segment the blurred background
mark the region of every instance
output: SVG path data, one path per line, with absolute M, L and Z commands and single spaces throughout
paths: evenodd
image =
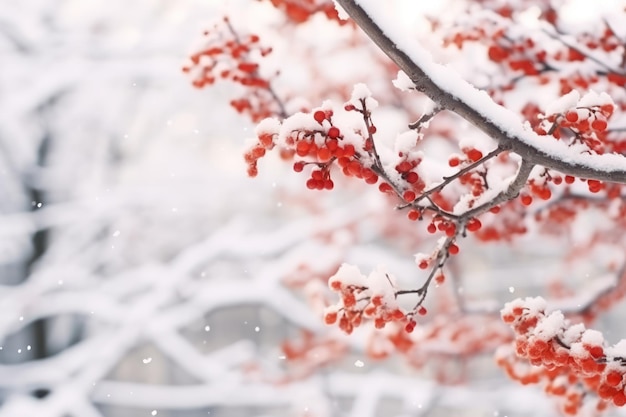
M 204 28 L 230 10 L 246 11 L 246 20 L 261 16 L 270 7 L 257 1 L 177 0 L 27 0 L 2 0 L 0 10 L 0 417 L 299 416 L 555 416 L 553 404 L 536 388 L 526 389 L 506 382 L 489 354 L 478 358 L 470 371 L 471 384 L 438 385 L 427 370 L 417 371 L 398 359 L 373 363 L 364 353 L 365 336 L 341 337 L 340 358 L 336 363 L 315 355 L 304 359 L 320 366 L 285 372 L 285 339 L 330 332 L 322 324 L 321 315 L 308 306 L 340 261 L 358 262 L 365 270 L 385 262 L 396 274 L 411 278 L 415 270 L 412 257 L 420 240 L 400 234 L 403 216 L 388 212 L 390 206 L 376 193 L 363 193 L 360 186 L 312 198 L 288 166 L 269 159 L 258 178 L 248 179 L 242 156 L 245 140 L 253 135 L 254 126 L 229 108 L 230 87 L 224 84 L 197 92 L 180 70 Z M 482 274 L 481 284 L 470 289 L 478 293 L 492 287 L 507 264 L 506 255 L 489 253 L 467 265 Z M 532 281 L 531 262 L 511 273 Z M 485 274 L 485 256 L 497 266 Z M 315 285 L 304 285 L 311 276 Z

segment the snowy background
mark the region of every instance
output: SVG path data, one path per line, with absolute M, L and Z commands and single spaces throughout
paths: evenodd
M 153 1 L 5 0 L 0 9 L 0 334 L 0 417 L 297 416 L 555 416 L 553 404 L 536 388 L 524 388 L 506 381 L 488 355 L 474 361 L 468 385 L 439 386 L 427 371 L 415 370 L 398 361 L 373 362 L 364 355 L 359 335 L 344 340 L 352 350 L 339 363 L 289 384 L 277 384 L 257 369 L 280 370 L 284 359 L 279 344 L 305 328 L 320 335 L 327 331 L 300 292 L 288 290 L 283 281 L 303 264 L 313 263 L 321 274 L 342 260 L 358 262 L 366 269 L 385 262 L 397 275 L 412 276 L 412 240 L 391 245 L 379 237 L 398 224 L 379 218 L 388 207 L 377 194 L 353 190 L 330 193 L 314 201 L 286 166 L 268 163 L 255 180 L 247 179 L 241 151 L 254 126 L 228 109 L 229 87 L 221 85 L 197 92 L 179 69 L 201 31 L 226 9 L 257 2 L 204 0 Z M 484 274 L 475 294 L 491 289 L 502 269 L 486 269 L 480 262 L 497 262 L 489 251 L 468 270 Z M 503 270 L 521 277 L 520 284 L 532 287 L 533 261 L 512 273 L 500 256 Z M 381 221 L 367 223 L 356 242 L 342 230 L 372 217 Z M 257 4 L 247 14 L 260 11 Z

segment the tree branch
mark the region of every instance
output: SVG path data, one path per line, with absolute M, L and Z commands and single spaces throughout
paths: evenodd
M 442 108 L 455 112 L 470 122 L 499 143 L 500 148 L 513 151 L 529 162 L 547 167 L 563 173 L 579 177 L 604 181 L 626 183 L 626 158 L 620 155 L 586 155 L 574 153 L 563 143 L 536 134 L 522 124 L 517 115 L 497 104 L 484 92 L 476 89 L 448 68 L 432 62 L 427 51 L 423 50 L 414 38 L 408 41 L 396 36 L 390 36 L 398 31 L 391 23 L 382 25 L 384 19 L 376 17 L 376 4 L 380 0 L 337 0 L 337 2 L 384 53 L 409 76 L 417 90 L 425 94 Z

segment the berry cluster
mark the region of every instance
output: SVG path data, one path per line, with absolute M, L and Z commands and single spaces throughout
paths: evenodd
M 266 151 L 273 149 L 275 145 L 274 138 L 275 135 L 266 132 L 260 131 L 258 135 L 258 142 L 244 154 L 244 159 L 247 165 L 247 174 L 251 177 L 255 177 L 258 173 L 257 163 L 259 159 L 266 155 Z
M 213 29 L 205 32 L 205 44 L 203 48 L 190 56 L 190 64 L 183 67 L 183 72 L 188 73 L 193 77 L 192 83 L 197 89 L 212 85 L 219 80 L 230 81 L 245 87 L 246 91 L 246 96 L 231 100 L 230 104 L 238 113 L 247 114 L 255 123 L 280 112 L 280 106 L 270 86 L 270 81 L 260 75 L 258 60 L 272 52 L 271 48 L 261 46 L 259 36 L 254 34 L 244 35 L 236 33 L 228 18 L 225 17 L 220 24 L 216 25 Z
M 626 405 L 626 394 L 624 352 L 623 346 L 618 345 L 609 347 L 600 333 L 594 330 L 587 330 L 583 324 L 571 325 L 558 310 L 546 315 L 546 302 L 540 298 L 528 298 L 524 300 L 518 299 L 506 304 L 502 312 L 502 320 L 511 326 L 515 332 L 514 351 L 516 357 L 509 352 L 499 355 L 498 364 L 503 367 L 509 376 L 525 384 L 532 383 L 543 383 L 548 393 L 562 398 L 563 411 L 568 414 L 576 414 L 582 405 L 586 393 L 595 393 L 599 398 L 598 409 L 603 409 L 610 403 L 619 406 Z M 525 361 L 534 367 L 520 366 L 520 361 Z
M 344 342 L 327 336 L 316 335 L 307 331 L 302 331 L 298 338 L 294 338 L 284 341 L 281 345 L 281 349 L 288 367 L 284 375 L 276 379 L 270 379 L 270 383 L 283 384 L 303 379 L 308 377 L 323 367 L 338 361 L 345 356 L 350 349 Z M 261 377 L 267 380 L 267 371 Z
M 270 0 L 274 7 L 284 12 L 288 19 L 294 23 L 302 23 L 307 21 L 315 14 L 319 12 L 323 13 L 327 19 L 338 22 L 341 26 L 348 21 L 339 19 L 337 11 L 332 1 L 330 0 Z
M 425 190 L 425 183 L 420 177 L 417 171 L 418 167 L 421 162 L 421 158 L 414 152 L 398 152 L 398 160 L 394 167 L 396 172 L 399 174 L 399 180 L 402 185 L 402 190 L 401 198 L 407 203 L 411 203 Z M 387 183 L 385 182 L 380 184 L 379 189 L 381 192 L 395 194 L 395 190 Z
M 282 156 L 286 159 L 295 159 L 293 170 L 299 173 L 305 171 L 305 167 L 314 167 L 306 171 L 309 175 L 306 184 L 307 188 L 314 190 L 330 190 L 335 188 L 331 173 L 335 167 L 347 177 L 355 177 L 363 180 L 368 184 L 377 184 L 380 176 L 374 171 L 372 156 L 373 141 L 370 136 L 377 130 L 373 124 L 363 126 L 363 121 L 356 125 L 348 127 L 339 127 L 334 121 L 335 113 L 340 112 L 343 119 L 347 114 L 354 113 L 362 119 L 362 115 L 369 111 L 365 108 L 366 99 L 358 100 L 353 99 L 339 109 L 321 108 L 305 113 L 298 113 L 281 122 L 271 119 L 267 119 L 261 123 L 257 129 L 258 142 L 246 153 L 245 158 L 248 165 L 248 173 L 252 176 L 257 174 L 256 166 L 258 159 L 265 155 L 265 151 L 271 149 L 279 142 Z M 359 107 L 352 103 L 356 101 Z
M 358 268 L 344 263 L 329 280 L 329 287 L 334 291 L 339 293 L 341 298 L 338 304 L 328 307 L 324 315 L 324 321 L 330 325 L 338 322 L 340 329 L 349 334 L 362 323 L 363 319 L 372 320 L 376 328 L 380 329 L 390 322 L 400 322 L 405 323 L 405 329 L 409 332 L 413 331 L 416 323 L 413 319 L 407 319 L 407 315 L 398 307 L 395 300 L 396 294 L 394 279 L 380 269 L 375 270 L 367 277 L 361 274 Z M 420 314 L 426 314 L 426 310 L 422 309 Z
M 614 151 L 611 141 L 607 137 L 608 120 L 612 116 L 614 109 L 614 105 L 608 96 L 588 97 L 595 94 L 591 93 L 581 99 L 579 102 L 591 100 L 602 103 L 583 106 L 578 106 L 561 113 L 553 114 L 548 115 L 535 129 L 536 132 L 543 135 L 550 134 L 559 140 L 565 136 L 573 138 L 572 143 L 584 143 L 591 150 L 595 153 L 601 154 Z M 569 95 L 579 96 L 574 91 Z

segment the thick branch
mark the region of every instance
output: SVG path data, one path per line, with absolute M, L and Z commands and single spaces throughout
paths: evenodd
M 486 93 L 477 90 L 448 68 L 434 63 L 427 52 L 420 47 L 415 39 L 411 39 L 410 43 L 399 36 L 390 36 L 398 31 L 391 23 L 382 26 L 383 19 L 375 16 L 376 5 L 381 0 L 336 0 L 359 26 L 393 62 L 397 64 L 415 84 L 417 90 L 421 91 L 441 107 L 456 113 L 470 122 L 499 143 L 499 148 L 511 150 L 533 164 L 541 165 L 572 176 L 613 182 L 626 183 L 626 158 L 619 155 L 585 155 L 573 153 L 566 145 L 551 138 L 541 137 L 525 127 L 514 113 L 496 104 Z M 383 7 L 379 4 L 379 11 Z

